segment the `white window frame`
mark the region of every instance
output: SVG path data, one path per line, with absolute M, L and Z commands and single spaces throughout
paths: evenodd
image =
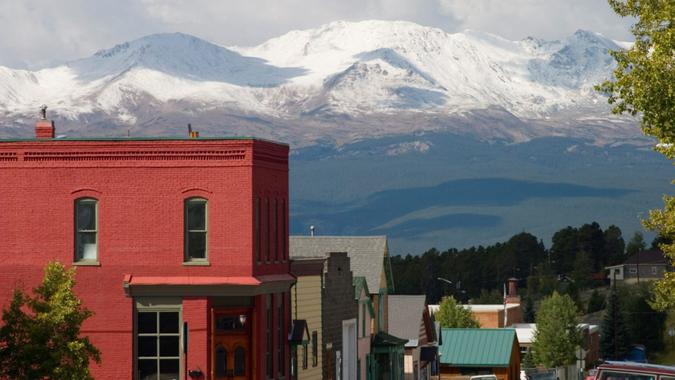
M 179 360 L 179 376 L 185 372 L 184 361 L 184 339 L 182 306 L 180 299 L 170 299 L 162 297 L 162 298 L 136 300 L 133 318 L 133 357 L 134 379 L 139 379 L 138 361 L 140 358 L 138 355 L 138 313 L 143 312 L 178 312 L 178 322 L 179 351 L 177 359 Z M 160 335 L 173 336 L 177 335 L 173 333 L 161 334 L 158 326 L 158 331 L 155 335 L 159 337 Z M 157 351 L 157 359 L 161 358 L 159 351 Z M 174 359 L 177 357 L 166 357 L 169 359 Z M 149 337 L 154 334 L 148 334 Z M 157 322 L 159 324 L 159 318 Z
M 184 263 L 208 263 L 208 223 L 209 225 L 208 199 L 201 197 L 192 197 L 184 200 Z M 188 206 L 192 203 L 204 203 L 204 230 L 189 229 L 188 210 Z M 189 239 L 190 233 L 204 233 L 205 237 L 205 250 L 203 258 L 194 258 L 189 255 Z
M 82 197 L 84 198 L 79 198 L 74 201 L 74 228 L 75 232 L 74 237 L 74 259 L 75 263 L 84 264 L 97 264 L 99 259 L 99 233 L 98 228 L 99 222 L 98 218 L 99 210 L 99 203 L 98 199 L 90 197 Z M 80 229 L 78 222 L 78 210 L 80 205 L 86 203 L 94 203 L 94 229 Z M 93 234 L 95 241 L 95 258 L 84 258 L 81 252 L 81 246 L 79 236 L 81 234 Z

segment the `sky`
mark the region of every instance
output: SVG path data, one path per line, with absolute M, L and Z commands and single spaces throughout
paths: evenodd
M 562 39 L 579 29 L 595 31 L 615 40 L 631 41 L 630 28 L 632 20 L 622 19 L 613 12 L 605 0 L 255 0 L 48 0 L 0 0 L 0 65 L 14 68 L 37 69 L 88 56 L 99 50 L 150 34 L 164 32 L 181 32 L 191 34 L 223 46 L 246 46 L 255 45 L 292 30 L 314 28 L 329 22 L 338 20 L 357 21 L 370 19 L 405 20 L 454 32 L 470 29 L 491 33 L 515 40 L 530 36 L 548 39 Z

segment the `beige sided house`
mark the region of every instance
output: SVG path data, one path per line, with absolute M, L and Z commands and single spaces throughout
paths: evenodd
M 322 299 L 323 277 L 325 258 L 318 258 L 304 257 L 291 260 L 291 272 L 296 278 L 296 283 L 291 289 L 291 301 L 292 317 L 295 326 L 296 321 L 304 321 L 304 326 L 300 323 L 301 328 L 306 326 L 306 333 L 298 332 L 299 338 L 293 348 L 292 365 L 292 378 L 300 380 L 318 380 L 322 379 L 322 312 Z

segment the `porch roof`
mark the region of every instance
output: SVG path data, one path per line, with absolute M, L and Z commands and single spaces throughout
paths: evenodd
M 251 295 L 263 294 L 281 290 L 289 286 L 296 280 L 292 275 L 286 273 L 258 276 L 135 276 L 130 274 L 124 275 L 123 286 L 126 293 L 131 296 L 140 295 L 205 296 Z

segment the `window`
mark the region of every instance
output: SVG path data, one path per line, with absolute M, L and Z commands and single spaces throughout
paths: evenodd
M 273 358 L 272 354 L 273 340 L 272 329 L 273 327 L 272 296 L 271 294 L 267 296 L 266 303 L 266 348 L 265 352 L 266 358 L 266 374 L 268 379 L 273 378 Z
M 312 334 L 312 359 L 313 361 L 312 366 L 315 367 L 318 365 L 318 335 L 317 331 L 313 331 Z
M 283 261 L 287 261 L 288 257 L 287 242 L 288 238 L 286 210 L 286 204 L 285 200 L 282 200 L 281 208 L 282 210 L 282 214 L 281 221 L 282 225 L 281 230 L 282 235 L 281 239 L 282 245 L 282 255 Z
M 637 269 L 636 267 L 633 267 L 629 268 L 629 273 L 631 274 L 635 274 L 637 273 Z
M 207 230 L 208 226 L 207 219 L 207 200 L 200 198 L 192 198 L 185 201 L 185 261 L 205 261 L 207 258 Z
M 305 342 L 303 342 L 302 347 L 303 347 L 302 366 L 303 369 L 307 369 L 308 367 L 308 350 L 307 343 Z
M 361 328 L 362 332 L 361 337 L 365 337 L 366 335 L 366 324 L 367 314 L 366 305 L 364 302 L 362 305 L 362 321 Z
M 279 254 L 280 250 L 280 236 L 279 213 L 279 207 L 280 203 L 277 198 L 274 201 L 274 218 L 273 222 L 274 226 L 274 252 L 275 262 L 280 260 Z
M 97 230 L 97 217 L 98 203 L 96 199 L 86 198 L 76 200 L 75 205 L 75 229 L 76 233 L 75 240 L 75 261 L 95 261 L 98 259 Z
M 600 380 L 655 380 L 656 376 L 657 375 L 636 373 L 620 371 L 621 370 L 614 371 L 610 371 L 602 370 L 600 377 L 599 376 Z
M 253 212 L 254 216 L 254 227 L 255 231 L 254 235 L 255 255 L 259 264 L 262 260 L 261 227 L 261 222 L 260 198 L 256 197 L 254 201 L 254 208 Z
M 655 275 L 656 275 L 658 271 L 657 272 L 657 268 L 656 266 L 652 266 L 651 269 L 652 274 Z
M 180 378 L 180 319 L 178 311 L 158 311 L 142 310 L 137 312 L 136 346 L 137 378 L 143 380 L 154 380 Z
M 284 377 L 285 365 L 285 347 L 284 343 L 285 341 L 284 337 L 285 333 L 284 331 L 285 317 L 285 293 L 281 293 L 277 295 L 277 312 L 278 310 L 277 319 L 277 357 L 278 377 L 280 378 Z

